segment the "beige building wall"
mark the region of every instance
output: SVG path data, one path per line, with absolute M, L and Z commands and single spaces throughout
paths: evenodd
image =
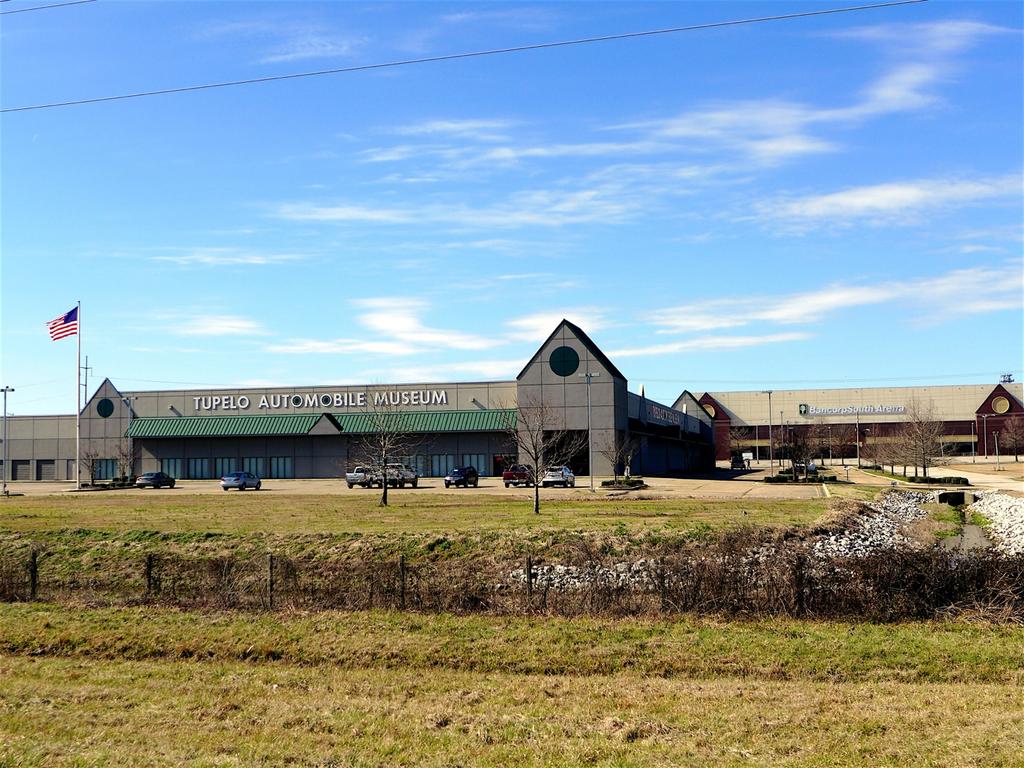
M 845 424 L 857 420 L 855 409 L 861 409 L 860 421 L 882 423 L 903 421 L 909 408 L 915 403 L 920 407 L 933 409 L 935 419 L 941 421 L 972 421 L 976 411 L 997 384 L 984 384 L 912 387 L 881 387 L 792 390 L 774 390 L 771 396 L 771 422 Z M 769 424 L 768 395 L 762 392 L 708 392 L 712 397 L 725 408 L 735 426 L 760 426 Z M 1024 400 L 1024 386 L 1020 382 L 1002 385 L 1020 400 Z M 809 409 L 849 409 L 839 413 L 812 413 Z M 901 412 L 886 412 L 885 407 L 903 407 Z M 801 405 L 809 406 L 807 413 L 801 413 Z

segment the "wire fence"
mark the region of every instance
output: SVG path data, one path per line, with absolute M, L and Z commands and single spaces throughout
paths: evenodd
M 990 551 L 959 553 L 943 549 L 892 550 L 857 558 L 820 557 L 800 541 L 766 547 L 739 534 L 650 559 L 621 563 L 583 548 L 575 556 L 556 564 L 528 555 L 521 563 L 482 564 L 468 561 L 408 562 L 405 557 L 334 561 L 274 554 L 195 556 L 156 551 L 120 564 L 116 570 L 75 570 L 59 554 L 36 550 L 0 555 L 0 601 L 70 601 L 112 605 L 152 604 L 193 608 L 255 610 L 408 610 L 421 612 L 636 616 L 684 613 L 829 618 L 858 618 L 883 621 L 932 618 L 954 611 L 979 611 L 996 618 L 1024 622 L 1024 556 L 1009 557 Z

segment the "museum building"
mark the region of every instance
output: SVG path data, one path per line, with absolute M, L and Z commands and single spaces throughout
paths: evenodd
M 816 444 L 825 452 L 830 446 L 834 457 L 854 457 L 858 452 L 869 457 L 888 442 L 895 440 L 900 429 L 916 411 L 941 424 L 941 450 L 947 455 L 995 456 L 998 450 L 1004 456 L 1011 453 L 1011 441 L 1003 433 L 1014 419 L 1024 419 L 1024 387 L 1007 376 L 999 383 L 912 387 L 881 387 L 725 392 L 705 392 L 697 398 L 714 420 L 715 457 L 717 461 L 729 460 L 731 456 L 746 454 L 756 460 L 767 460 L 769 456 L 769 430 L 776 448 L 784 443 L 791 429 L 807 436 L 816 432 Z M 686 391 L 676 402 L 676 408 L 692 396 Z
M 703 471 L 713 467 L 713 419 L 691 394 L 684 392 L 671 407 L 629 391 L 627 379 L 581 328 L 563 319 L 518 375 L 510 381 L 200 390 L 124 391 L 106 378 L 80 412 L 82 479 L 103 479 L 160 470 L 178 479 L 214 479 L 234 470 L 246 470 L 265 478 L 336 478 L 366 458 L 366 436 L 374 431 L 374 415 L 384 411 L 402 414 L 402 430 L 410 435 L 408 454 L 390 458 L 413 466 L 423 478 L 443 476 L 454 466 L 473 465 L 484 476 L 498 474 L 519 457 L 509 428 L 516 423 L 519 406 L 532 405 L 543 411 L 546 429 L 586 434 L 589 413 L 595 474 L 612 475 L 617 445 L 628 439 L 637 445 L 630 467 L 635 474 L 671 476 Z M 75 416 L 13 416 L 8 419 L 8 480 L 75 480 Z M 583 449 L 570 459 L 570 468 L 578 475 L 589 474 L 588 451 Z

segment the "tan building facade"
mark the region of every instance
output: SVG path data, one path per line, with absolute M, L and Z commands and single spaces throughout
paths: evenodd
M 1024 418 L 1024 388 L 1021 383 L 1007 381 L 1002 383 L 912 387 L 869 387 L 764 391 L 706 392 L 698 399 L 715 421 L 716 459 L 724 460 L 737 453 L 752 453 L 759 458 L 768 458 L 769 430 L 792 429 L 807 431 L 816 426 L 832 436 L 835 449 L 848 453 L 857 449 L 891 439 L 897 429 L 916 413 L 943 424 L 945 446 L 950 453 L 994 455 L 1001 431 L 1011 419 Z
M 233 470 L 248 470 L 262 477 L 337 477 L 365 459 L 366 413 L 384 409 L 404 414 L 414 436 L 407 455 L 390 457 L 414 467 L 422 477 L 442 476 L 455 466 L 472 465 L 484 476 L 498 474 L 519 458 L 508 426 L 515 423 L 519 403 L 541 403 L 549 415 L 551 431 L 587 432 L 589 420 L 594 470 L 599 475 L 612 475 L 612 447 L 628 434 L 639 442 L 632 471 L 651 474 L 682 474 L 708 468 L 712 461 L 712 419 L 691 397 L 682 411 L 629 393 L 627 380 L 582 329 L 563 320 L 513 381 L 193 390 L 122 391 L 106 379 L 81 410 L 82 479 L 104 479 L 159 470 L 181 479 L 213 479 Z M 69 480 L 75 477 L 75 415 L 63 416 L 20 416 L 9 419 L 9 480 Z M 571 469 L 578 474 L 590 473 L 590 450 L 573 457 Z

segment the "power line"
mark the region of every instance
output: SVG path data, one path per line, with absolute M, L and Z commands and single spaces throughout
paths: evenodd
M 753 380 L 715 379 L 700 379 L 690 380 L 691 383 L 711 384 L 745 384 L 758 385 L 787 383 L 792 384 L 854 383 L 913 381 L 930 381 L 934 380 L 966 378 L 1001 375 L 1007 371 L 987 371 L 969 373 L 907 376 L 900 377 L 836 378 L 796 379 L 759 379 Z M 641 377 L 644 383 L 679 383 L 682 379 L 656 379 Z
M 68 6 L 96 2 L 96 0 L 72 0 L 67 2 L 24 8 L 0 12 L 0 15 L 4 15 L 28 12 Z
M 450 54 L 281 75 L 268 76 L 238 80 L 137 92 L 118 95 L 89 98 L 0 109 L 0 113 L 10 113 L 70 106 L 231 87 L 294 79 L 347 73 L 488 56 L 669 34 L 715 28 L 886 8 L 921 3 L 928 0 L 897 0 L 892 2 L 820 10 L 736 20 L 732 20 L 680 27 L 625 33 L 477 51 Z M 95 0 L 75 0 L 75 2 L 91 2 Z

